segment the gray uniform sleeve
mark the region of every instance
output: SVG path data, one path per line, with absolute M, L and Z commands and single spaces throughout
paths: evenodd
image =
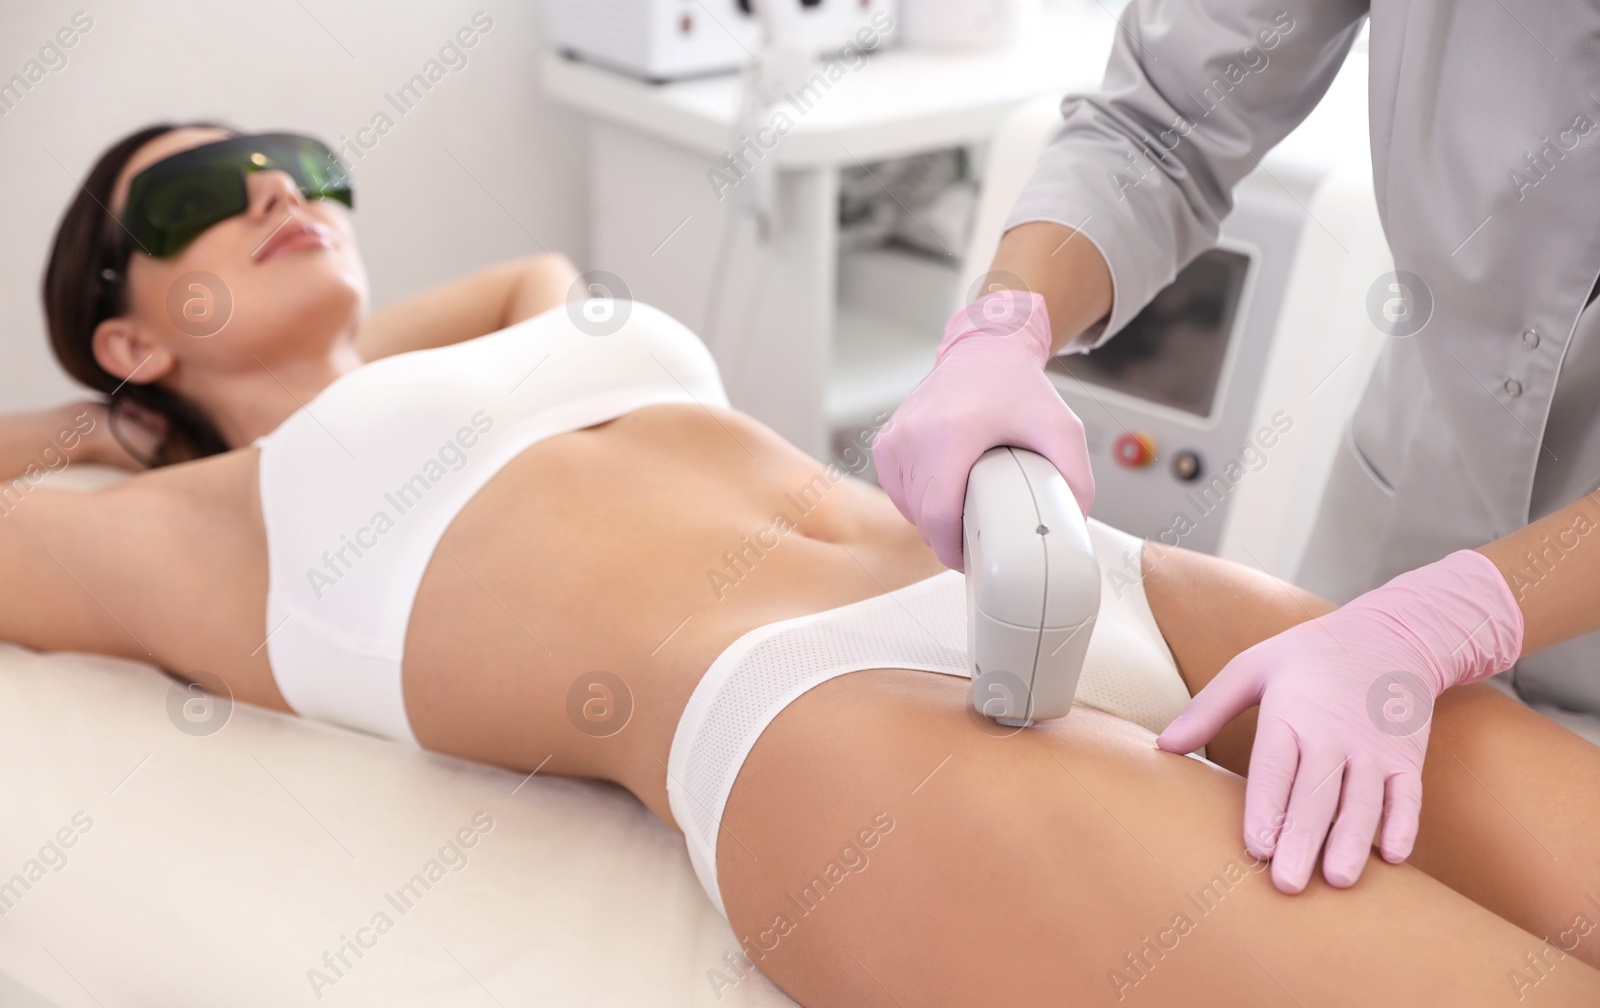
M 1121 328 L 1193 258 L 1215 243 L 1232 203 L 1232 187 L 1258 165 L 1258 159 L 1309 114 L 1335 77 L 1368 12 L 1366 0 L 1134 0 L 1122 15 L 1100 92 L 1064 98 L 1062 130 L 1043 154 L 1004 227 L 1049 220 L 1076 228 L 1096 245 L 1110 267 L 1114 293 L 1111 314 L 1064 348 L 1064 352 L 1090 349 Z

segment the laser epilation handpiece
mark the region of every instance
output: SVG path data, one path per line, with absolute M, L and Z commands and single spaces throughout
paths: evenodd
M 1064 478 L 1043 455 L 1003 445 L 986 451 L 970 471 L 962 521 L 972 701 L 977 712 L 1008 726 L 1022 726 L 1067 715 L 1075 695 L 1100 602 L 1100 568 L 1089 537 L 1086 521 Z

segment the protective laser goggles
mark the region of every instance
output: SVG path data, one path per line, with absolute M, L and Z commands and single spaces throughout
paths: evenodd
M 132 178 L 122 223 L 126 231 L 124 247 L 130 254 L 135 247 L 158 259 L 177 255 L 197 236 L 216 223 L 245 211 L 249 203 L 246 175 L 250 172 L 279 169 L 290 174 L 305 199 L 334 198 L 353 209 L 352 181 L 334 154 L 323 142 L 309 136 L 287 133 L 264 133 L 232 137 L 179 152 L 148 167 Z M 126 264 L 126 255 L 119 257 L 121 266 Z

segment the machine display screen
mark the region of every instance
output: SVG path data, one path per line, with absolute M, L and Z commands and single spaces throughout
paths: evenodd
M 1049 369 L 1086 382 L 1207 418 L 1214 412 L 1222 367 L 1240 303 L 1250 258 L 1240 252 L 1213 248 L 1198 256 L 1121 330 L 1088 354 L 1057 355 L 1049 362 Z

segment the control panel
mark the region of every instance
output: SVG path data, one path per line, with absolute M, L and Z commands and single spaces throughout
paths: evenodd
M 1262 430 L 1249 429 L 1304 215 L 1294 202 L 1241 192 L 1217 246 L 1195 258 L 1120 331 L 1087 354 L 1056 355 L 1046 368 L 1054 384 L 1084 424 L 1097 486 L 1092 516 L 1142 537 L 1205 552 L 1217 550 L 1233 490 L 1270 462 L 1273 448 L 1292 431 L 1295 403 L 1285 403 Z

